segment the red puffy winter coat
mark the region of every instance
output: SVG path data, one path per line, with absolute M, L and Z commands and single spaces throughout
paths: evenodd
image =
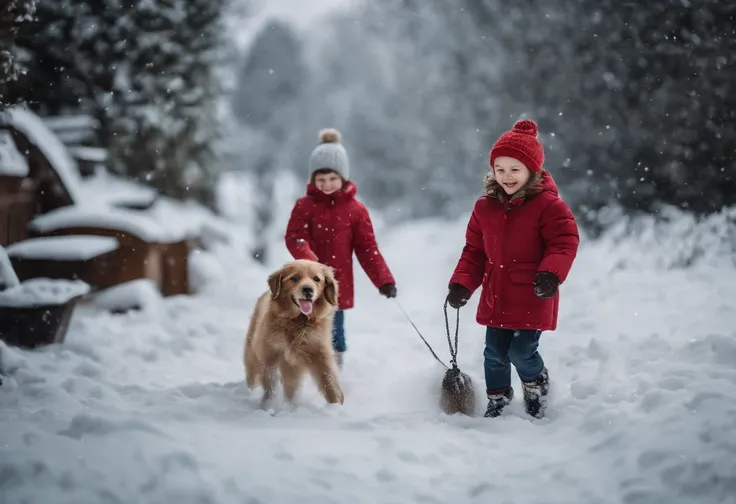
M 334 268 L 338 287 L 339 310 L 348 309 L 354 307 L 353 252 L 370 279 L 377 288 L 387 284 L 395 284 L 395 280 L 377 246 L 372 223 L 366 207 L 359 201 L 355 199 L 357 188 L 353 182 L 348 182 L 340 191 L 327 195 L 310 183 L 307 187 L 307 195 L 297 201 L 290 217 L 285 237 L 287 248 L 295 259 L 308 259 L 318 261 Z
M 545 171 L 541 182 L 524 196 L 506 203 L 490 194 L 479 198 L 474 207 L 466 232 L 466 242 L 450 283 L 461 284 L 472 292 L 482 285 L 476 320 L 481 325 L 514 329 L 555 330 L 557 325 L 559 293 L 549 299 L 539 299 L 534 292 L 533 279 L 537 272 L 545 271 L 554 273 L 562 283 L 567 277 L 577 253 L 579 238 L 577 224 L 567 204 L 559 197 L 557 188 L 550 174 Z

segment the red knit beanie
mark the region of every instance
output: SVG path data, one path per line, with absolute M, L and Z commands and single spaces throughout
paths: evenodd
M 492 171 L 494 166 L 494 161 L 497 157 L 506 156 L 517 159 L 526 165 L 529 170 L 533 173 L 541 172 L 544 159 L 544 151 L 542 146 L 537 138 L 538 130 L 537 124 L 532 120 L 525 119 L 516 122 L 512 130 L 504 133 L 494 145 L 490 152 L 490 166 Z

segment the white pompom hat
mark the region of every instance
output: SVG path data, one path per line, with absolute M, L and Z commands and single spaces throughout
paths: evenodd
M 309 175 L 310 179 L 315 171 L 321 169 L 329 169 L 334 171 L 341 175 L 345 180 L 349 180 L 350 171 L 348 155 L 345 149 L 341 143 L 341 135 L 339 131 L 333 128 L 323 129 L 319 132 L 319 145 L 315 147 L 310 156 L 309 163 Z

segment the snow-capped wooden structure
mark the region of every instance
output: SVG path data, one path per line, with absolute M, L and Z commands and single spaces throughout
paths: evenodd
M 15 243 L 7 247 L 6 251 L 17 275 L 22 281 L 36 278 L 79 279 L 98 289 L 108 287 L 119 283 L 120 272 L 125 265 L 121 263 L 123 256 L 119 252 L 119 242 L 113 237 L 68 235 L 70 236 L 52 236 L 32 238 Z
M 69 146 L 68 148 L 71 156 L 75 159 L 81 176 L 86 177 L 93 175 L 99 168 L 105 168 L 108 157 L 108 150 L 100 147 L 82 146 Z
M 199 240 L 197 226 L 181 226 L 182 217 L 175 211 L 161 212 L 156 206 L 160 197 L 153 189 L 107 174 L 101 164 L 103 149 L 76 148 L 76 157 L 86 157 L 96 165 L 94 176 L 81 178 L 76 158 L 49 125 L 76 141 L 92 126 L 83 118 L 53 118 L 46 121 L 27 109 L 12 106 L 0 115 L 0 244 L 7 246 L 12 265 L 23 280 L 42 276 L 68 280 L 83 279 L 95 291 L 139 279 L 151 279 L 165 296 L 190 293 L 188 278 L 189 252 Z
M 29 170 L 28 178 L 32 179 L 35 184 L 36 213 L 43 213 L 83 201 L 79 189 L 81 180 L 74 161 L 64 144 L 45 124 L 39 116 L 22 107 L 9 107 L 0 117 L 0 129 L 10 132 L 19 151 L 25 154 Z
M 91 177 L 99 168 L 105 168 L 108 157 L 107 149 L 89 145 L 95 141 L 96 131 L 100 126 L 99 121 L 90 115 L 84 114 L 77 114 L 73 115 L 46 116 L 42 120 L 66 146 L 71 157 L 75 160 L 78 171 L 82 178 Z
M 113 256 L 105 258 L 109 266 L 103 278 L 89 281 L 96 288 L 104 288 L 144 278 L 153 280 L 165 296 L 190 293 L 188 285 L 188 274 L 189 236 L 185 233 L 173 231 L 162 226 L 152 217 L 132 210 L 94 205 L 74 205 L 38 216 L 30 224 L 30 233 L 33 238 L 66 237 L 107 237 L 116 240 L 118 244 Z M 37 261 L 15 257 L 12 248 L 9 252 L 16 270 L 31 271 L 41 264 Z M 58 272 L 57 278 L 72 278 L 69 273 Z M 26 267 L 20 266 L 25 261 Z
M 89 292 L 89 286 L 82 281 L 54 280 L 43 278 L 35 278 L 21 283 L 13 269 L 4 249 L 0 245 L 0 339 L 11 345 L 26 348 L 33 348 L 44 345 L 64 342 L 74 309 L 79 300 Z

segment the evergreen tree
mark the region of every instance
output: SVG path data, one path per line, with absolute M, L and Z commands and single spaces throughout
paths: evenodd
M 14 58 L 15 44 L 16 39 L 22 27 L 30 22 L 35 11 L 35 0 L 4 0 L 0 6 L 0 111 L 12 101 L 8 95 L 8 85 L 17 79 L 20 70 Z
M 136 178 L 174 197 L 191 197 L 209 201 L 215 157 L 211 145 L 219 137 L 216 99 L 223 93 L 218 68 L 229 54 L 223 23 L 230 0 L 134 0 L 122 2 L 115 0 L 94 0 L 87 2 L 68 0 L 39 0 L 37 21 L 17 43 L 27 55 L 29 71 L 14 89 L 15 94 L 27 100 L 41 114 L 89 113 L 102 124 L 97 134 L 97 143 L 109 148 L 112 171 Z
M 270 238 L 267 233 L 273 221 L 274 193 L 274 180 L 279 169 L 289 168 L 289 161 L 284 154 L 293 143 L 293 137 L 306 130 L 306 125 L 300 121 L 296 105 L 301 97 L 306 78 L 301 51 L 301 42 L 288 24 L 278 21 L 271 21 L 258 33 L 245 58 L 231 102 L 232 112 L 241 129 L 236 134 L 241 137 L 243 152 L 243 169 L 254 173 L 258 189 L 257 194 L 255 232 L 257 243 L 253 252 L 255 258 L 263 262 L 267 261 L 267 244 Z M 316 138 L 316 131 L 311 135 Z M 305 166 L 304 162 L 297 166 Z

